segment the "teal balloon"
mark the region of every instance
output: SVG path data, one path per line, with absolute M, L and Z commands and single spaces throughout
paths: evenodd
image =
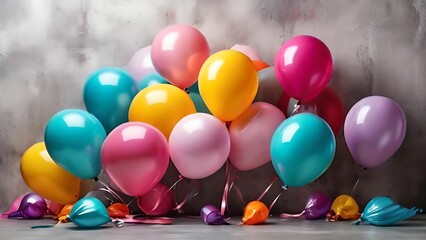
M 147 87 L 158 84 L 169 84 L 169 82 L 163 77 L 159 74 L 157 73 L 153 73 L 144 77 L 139 81 L 138 85 L 139 91 L 144 89 Z
M 196 81 L 193 85 L 188 88 L 187 89 L 188 92 L 193 93 L 198 93 L 199 95 L 200 91 L 199 93 L 198 81 Z
M 196 111 L 199 112 L 204 113 L 211 114 L 211 113 L 204 102 L 200 94 L 195 92 L 190 92 L 188 93 L 194 104 L 196 108 Z
M 98 176 L 101 171 L 101 164 L 100 153 L 102 145 L 106 137 L 106 133 L 102 125 L 98 119 L 88 112 L 78 109 L 68 109 L 59 112 L 52 116 L 48 122 L 44 134 L 44 139 L 47 151 L 55 163 L 74 175 L 82 179 L 89 179 Z
M 102 202 L 98 199 L 93 197 L 85 197 L 76 202 L 73 207 L 69 216 L 69 219 L 76 225 L 82 228 L 96 228 L 102 225 L 111 221 L 111 218 L 110 218 L 106 208 Z
M 114 128 L 123 123 L 128 121 L 128 113 L 130 105 L 133 99 L 138 92 L 138 88 L 136 82 L 130 74 L 119 68 L 108 67 L 106 68 L 101 68 L 89 75 L 85 83 L 83 90 L 83 98 L 87 111 L 97 117 L 104 127 L 107 133 L 111 132 Z
M 287 187 L 298 187 L 303 186 L 312 182 L 324 173 L 332 163 L 334 157 L 336 144 L 334 135 L 328 124 L 322 118 L 310 113 L 302 113 L 293 116 L 287 119 L 280 124 L 272 136 L 270 148 L 271 158 L 273 166 L 279 177 Z
M 359 220 L 353 223 L 358 224 L 362 222 L 377 226 L 387 226 L 392 225 L 399 222 L 407 219 L 417 214 L 422 212 L 422 209 L 414 207 L 410 209 L 401 206 L 397 204 L 391 199 L 388 197 L 374 197 L 366 206 Z

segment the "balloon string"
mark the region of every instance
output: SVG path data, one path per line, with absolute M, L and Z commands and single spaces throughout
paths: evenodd
M 229 192 L 230 191 L 233 189 L 236 193 L 240 200 L 243 205 L 246 205 L 246 203 L 243 196 L 242 192 L 238 186 L 236 185 L 235 180 L 233 180 L 230 186 Z
M 95 181 L 100 183 L 100 184 L 105 187 L 103 188 L 99 188 L 99 190 L 105 191 L 111 194 L 115 197 L 121 201 L 121 203 L 126 204 L 126 202 L 111 188 L 110 187 L 110 186 L 101 180 L 96 177 L 94 179 Z
M 201 187 L 201 183 L 199 181 L 195 180 L 191 180 L 191 184 L 186 184 L 187 186 L 185 199 L 175 207 L 173 208 L 172 209 L 172 210 L 176 210 L 180 212 L 182 212 L 181 209 L 184 205 L 194 197 L 198 195 L 199 192 Z M 195 183 L 196 186 L 190 191 L 189 192 L 191 185 L 192 187 L 192 183 Z M 183 176 L 178 176 L 183 179 L 184 179 Z M 175 185 L 176 184 L 172 185 L 175 186 Z M 176 190 L 175 193 L 176 195 Z M 176 197 L 175 198 L 176 200 Z
M 305 210 L 304 209 L 301 213 L 297 214 L 292 214 L 282 213 L 280 214 L 280 218 L 297 218 L 303 216 L 305 214 Z
M 276 176 L 274 176 L 268 186 L 257 199 L 259 201 L 263 198 L 272 186 L 274 183 L 278 181 L 278 177 Z
M 163 195 L 163 192 L 166 188 L 165 184 L 161 190 L 161 192 L 156 202 L 150 211 L 147 212 L 152 212 L 156 210 L 159 206 L 161 202 L 162 202 L 164 198 L 171 190 L 173 186 L 174 186 L 179 182 L 182 180 L 180 178 L 170 189 L 169 187 Z
M 297 101 L 295 105 L 294 103 L 294 108 L 291 114 L 291 116 L 295 115 L 295 114 L 299 109 L 301 106 L 300 101 Z
M 112 219 L 113 223 L 114 223 L 118 220 L 123 222 L 126 223 L 130 223 L 149 224 L 155 224 L 166 225 L 173 224 L 174 219 L 173 218 L 165 217 L 147 217 L 144 215 L 130 215 L 125 218 L 116 219 Z
M 350 195 L 351 196 L 353 197 L 354 194 L 356 189 L 357 189 L 358 184 L 362 176 L 362 175 L 365 171 L 366 170 L 367 170 L 364 166 L 358 174 L 358 177 L 355 183 L 355 184 L 352 189 Z
M 228 197 L 229 193 L 231 177 L 229 166 L 229 161 L 226 161 L 226 170 L 225 172 L 226 180 L 225 184 L 222 198 L 221 203 L 221 210 L 220 212 L 222 216 L 224 216 L 226 208 L 227 208 Z
M 282 190 L 273 201 L 269 207 L 269 211 L 272 209 L 275 204 L 282 194 L 283 192 L 283 190 Z

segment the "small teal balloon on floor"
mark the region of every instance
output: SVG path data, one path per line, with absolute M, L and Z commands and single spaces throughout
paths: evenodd
M 102 225 L 112 221 L 110 217 L 106 208 L 102 202 L 96 198 L 90 197 L 86 197 L 81 199 L 75 203 L 68 218 L 76 225 L 82 228 L 96 228 Z
M 377 226 L 388 226 L 405 220 L 423 211 L 422 209 L 415 207 L 409 209 L 396 204 L 393 200 L 388 197 L 380 197 L 376 197 L 369 201 L 359 220 L 352 223 L 357 225 L 361 223 L 366 223 Z
M 303 186 L 312 182 L 324 173 L 329 167 L 333 160 L 335 152 L 336 144 L 334 135 L 329 125 L 322 118 L 310 113 L 302 113 L 293 116 L 283 121 L 278 127 L 272 136 L 270 148 L 271 160 L 274 168 L 276 172 L 285 185 L 291 187 L 298 187 Z
M 152 73 L 144 77 L 139 81 L 138 85 L 139 91 L 140 91 L 146 88 L 147 87 L 158 84 L 170 84 L 166 79 L 159 74 L 157 73 Z
M 83 90 L 83 98 L 87 111 L 97 117 L 104 127 L 107 133 L 111 132 L 114 128 L 123 123 L 128 121 L 128 110 L 133 99 L 138 92 L 137 83 L 129 73 L 119 68 L 108 67 L 106 68 L 101 68 L 90 74 L 86 81 Z
M 106 133 L 100 121 L 93 115 L 85 111 L 78 109 L 67 109 L 57 113 L 51 117 L 47 124 L 44 134 L 44 139 L 48 153 L 57 164 L 72 174 L 82 179 L 90 179 L 98 176 L 101 171 L 101 164 L 100 153 L 102 145 L 106 137 Z

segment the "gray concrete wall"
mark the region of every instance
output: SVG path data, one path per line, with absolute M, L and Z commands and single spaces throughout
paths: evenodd
M 375 94 L 387 96 L 398 102 L 405 112 L 408 124 L 407 135 L 401 148 L 391 159 L 381 166 L 368 171 L 362 179 L 354 196 L 362 206 L 374 196 L 389 195 L 402 205 L 426 207 L 426 163 L 425 159 L 426 83 L 426 2 L 421 0 L 405 1 L 392 0 L 384 1 L 361 0 L 357 1 L 328 1 L 310 0 L 306 1 L 226 0 L 213 1 L 193 0 L 183 1 L 89 0 L 72 1 L 2 0 L 0 4 L 0 210 L 4 211 L 16 197 L 28 190 L 21 177 L 19 167 L 21 156 L 25 150 L 35 142 L 42 141 L 45 124 L 54 113 L 64 108 L 83 108 L 81 92 L 86 76 L 92 71 L 103 66 L 116 66 L 126 68 L 131 55 L 139 48 L 149 45 L 156 33 L 169 24 L 184 23 L 197 27 L 208 39 L 212 52 L 230 47 L 237 43 L 252 45 L 268 63 L 272 64 L 277 49 L 286 39 L 299 34 L 312 34 L 323 40 L 330 48 L 334 57 L 335 67 L 330 85 L 343 100 L 347 112 L 361 98 Z M 333 163 L 328 171 L 315 183 L 305 187 L 289 189 L 278 202 L 274 210 L 295 212 L 302 209 L 307 195 L 314 190 L 323 190 L 333 197 L 342 194 L 348 194 L 356 180 L 360 168 L 352 159 L 341 133 L 337 140 L 337 152 Z M 261 193 L 275 173 L 270 164 L 254 171 L 240 173 L 238 183 L 246 199 L 254 199 Z M 224 184 L 224 169 L 202 181 L 203 187 L 199 195 L 186 206 L 186 211 L 194 211 L 206 203 L 219 204 Z M 231 207 L 236 213 L 242 209 L 237 197 L 231 193 Z M 268 204 L 280 190 L 277 184 L 264 199 Z M 166 177 L 171 184 L 178 175 L 172 168 Z

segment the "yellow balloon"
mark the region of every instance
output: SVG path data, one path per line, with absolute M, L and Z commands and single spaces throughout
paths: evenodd
M 206 105 L 212 114 L 224 122 L 232 121 L 247 109 L 255 98 L 258 88 L 258 76 L 255 67 L 250 59 L 244 54 L 234 50 L 223 50 L 212 55 L 205 61 L 200 71 L 198 81 L 200 93 Z
M 35 192 L 44 198 L 60 204 L 74 203 L 79 199 L 80 179 L 76 177 L 59 166 L 52 160 L 48 153 L 44 142 L 38 142 L 26 150 L 22 157 L 20 167 L 21 174 L 26 184 Z
M 345 220 L 354 219 L 358 219 L 360 215 L 359 212 L 359 207 L 355 200 L 351 196 L 345 195 L 339 195 L 334 201 L 331 207 L 331 211 L 335 214 L 333 216 L 334 220 L 342 219 Z
M 188 115 L 196 112 L 195 106 L 188 94 L 182 90 L 172 85 L 166 84 L 156 84 L 148 87 L 139 92 L 134 98 L 129 109 L 129 121 L 141 121 L 152 125 L 161 131 L 168 140 L 168 138 L 173 128 L 179 120 Z

